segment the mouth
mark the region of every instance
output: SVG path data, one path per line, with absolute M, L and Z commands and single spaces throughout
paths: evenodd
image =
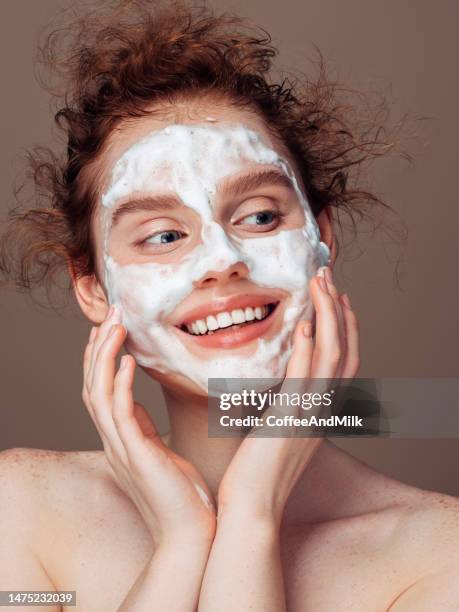
M 192 317 L 175 326 L 179 331 L 186 335 L 187 339 L 200 345 L 211 348 L 227 348 L 247 343 L 263 335 L 272 326 L 280 301 L 261 303 L 257 300 L 251 305 L 241 306 L 237 308 L 224 310 L 207 314 L 198 318 Z

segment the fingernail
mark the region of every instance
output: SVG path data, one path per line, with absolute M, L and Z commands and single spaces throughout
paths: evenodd
M 128 362 L 128 357 L 127 355 L 123 355 L 121 358 L 120 365 L 120 369 L 123 369 L 127 366 Z
M 327 268 L 326 266 L 321 266 L 317 271 L 318 282 L 321 289 L 323 291 L 328 294 L 328 289 L 327 284 L 325 278 L 325 272 Z
M 312 323 L 309 321 L 305 321 L 304 325 L 303 326 L 303 335 L 308 338 L 310 338 L 312 335 Z
M 349 309 L 353 309 L 352 308 L 349 297 L 348 296 L 345 292 L 341 297 L 341 300 L 345 306 Z

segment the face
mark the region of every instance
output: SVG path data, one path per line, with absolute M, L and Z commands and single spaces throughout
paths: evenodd
M 247 111 L 228 109 L 213 110 L 179 122 L 144 117 L 111 137 L 104 166 L 105 181 L 98 208 L 96 232 L 108 301 L 118 306 L 127 332 L 126 348 L 142 367 L 166 385 L 185 387 L 201 394 L 208 393 L 208 378 L 283 378 L 291 349 L 292 332 L 299 319 L 311 317 L 312 309 L 308 293 L 308 283 L 319 267 L 328 263 L 329 250 L 320 240 L 319 231 L 293 163 L 285 148 L 271 136 L 262 121 Z

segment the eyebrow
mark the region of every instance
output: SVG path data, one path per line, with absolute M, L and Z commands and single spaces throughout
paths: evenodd
M 115 226 L 120 221 L 121 217 L 129 213 L 141 211 L 172 210 L 181 204 L 181 201 L 176 197 L 172 195 L 150 195 L 148 196 L 135 196 L 130 200 L 119 205 L 119 207 L 112 213 L 112 226 Z
M 219 194 L 237 197 L 263 186 L 270 185 L 276 185 L 288 188 L 293 190 L 293 185 L 291 180 L 283 171 L 276 169 L 268 169 L 260 171 L 252 171 L 236 178 L 227 178 L 217 190 Z M 130 200 L 120 204 L 117 209 L 113 212 L 112 219 L 112 226 L 115 226 L 124 215 L 129 213 L 141 211 L 171 210 L 183 204 L 177 196 L 164 194 L 159 195 L 133 196 Z
M 263 186 L 270 185 L 277 185 L 293 189 L 293 185 L 291 180 L 283 171 L 276 169 L 267 169 L 259 171 L 253 171 L 234 179 L 227 178 L 218 190 L 218 192 L 224 195 L 229 195 L 237 197 Z

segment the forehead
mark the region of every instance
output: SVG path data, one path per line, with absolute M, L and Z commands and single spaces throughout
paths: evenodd
M 172 125 L 158 131 L 154 131 L 129 148 L 114 165 L 109 189 L 102 195 L 102 205 L 112 207 L 119 199 L 134 193 L 164 190 L 171 190 L 178 194 L 184 203 L 200 200 L 207 202 L 215 195 L 218 186 L 223 178 L 233 176 L 242 170 L 246 172 L 254 165 L 283 165 L 285 173 L 291 174 L 280 155 L 262 141 L 257 133 L 239 125 L 227 127 L 199 125 Z
M 219 145 L 217 135 L 224 132 L 228 135 L 235 126 L 256 133 L 264 149 L 270 149 L 287 160 L 294 168 L 294 162 L 285 144 L 268 129 L 263 119 L 256 112 L 227 106 L 204 105 L 197 107 L 181 108 L 179 113 L 174 106 L 168 111 L 152 109 L 152 113 L 142 117 L 138 117 L 120 124 L 110 135 L 99 158 L 99 191 L 100 196 L 109 188 L 116 176 L 122 173 L 123 165 L 127 160 L 142 159 L 141 165 L 144 173 L 148 171 L 149 165 L 158 167 L 161 163 L 166 168 L 183 160 L 184 155 L 177 155 L 177 145 L 188 146 L 180 138 L 177 130 L 166 138 L 158 138 L 176 124 L 188 126 L 188 134 L 195 125 L 194 136 L 187 144 L 196 148 L 195 153 L 203 155 L 202 164 L 207 160 L 217 166 L 220 160 L 210 158 L 208 148 L 213 146 L 215 154 L 219 148 L 222 165 L 229 163 L 230 156 L 235 157 L 235 150 Z M 231 167 L 220 168 L 220 174 L 231 173 Z M 152 156 L 153 143 L 160 145 Z

